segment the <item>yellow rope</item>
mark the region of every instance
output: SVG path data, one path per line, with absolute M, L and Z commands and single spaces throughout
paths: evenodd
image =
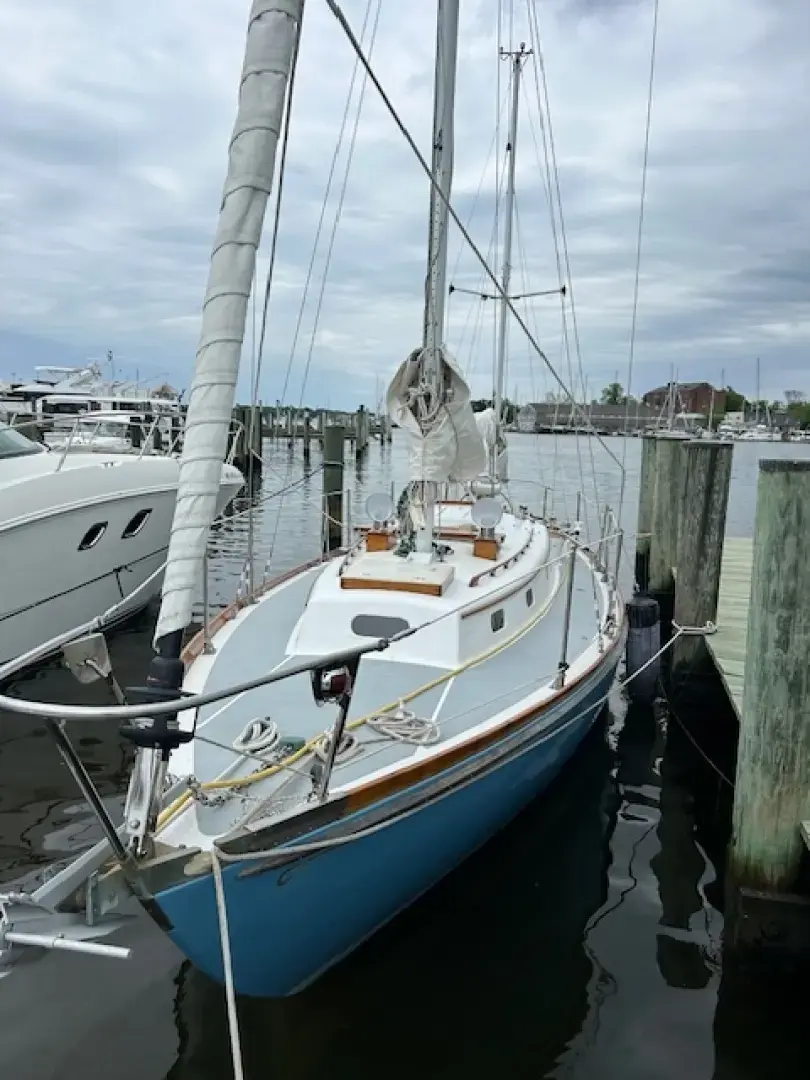
M 401 704 L 410 702 L 496 655 L 519 640 L 535 626 L 547 613 L 560 588 L 561 580 L 534 617 L 510 637 L 428 682 L 380 708 L 348 723 L 347 730 L 354 730 L 380 714 L 394 710 Z M 240 789 L 254 784 L 291 766 L 313 750 L 314 746 L 324 735 L 320 732 L 282 761 L 244 777 L 208 781 L 200 785 L 201 790 L 206 791 L 229 789 Z M 186 791 L 160 813 L 157 823 L 158 830 L 164 827 L 193 800 L 191 791 Z

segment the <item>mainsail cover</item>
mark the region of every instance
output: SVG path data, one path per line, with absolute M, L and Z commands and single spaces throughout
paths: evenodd
M 248 305 L 268 196 L 272 188 L 276 152 L 283 119 L 286 95 L 303 8 L 303 0 L 254 0 L 250 15 L 236 121 L 229 148 L 228 166 L 203 307 L 201 331 L 185 429 L 177 498 L 155 640 L 186 627 L 191 622 L 192 608 L 201 574 L 208 531 L 215 513 L 233 406 Z
M 387 397 L 389 418 L 405 432 L 408 441 L 409 479 L 440 482 L 472 480 L 487 469 L 487 461 L 484 444 L 472 409 L 469 387 L 446 347 L 440 348 L 440 361 L 445 391 L 444 400 L 435 418 L 423 427 L 414 415 L 412 404 L 421 391 L 419 385 L 422 370 L 421 357 L 422 350 L 418 350 L 400 365 L 389 386 Z
M 494 449 L 495 467 L 495 478 L 505 482 L 508 478 L 508 452 L 506 442 L 499 428 L 495 408 L 489 407 L 475 414 L 475 419 L 478 429 L 483 440 L 487 459 L 487 472 L 491 471 L 490 465 Z

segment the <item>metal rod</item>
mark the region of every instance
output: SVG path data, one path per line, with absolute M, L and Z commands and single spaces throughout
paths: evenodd
M 129 959 L 133 950 L 127 947 L 116 946 L 66 937 L 61 935 L 29 933 L 10 930 L 3 933 L 6 943 L 38 947 L 46 949 L 70 951 L 111 958 L 122 959 Z
M 543 492 L 542 519 L 545 521 L 547 517 L 548 487 L 544 484 Z
M 174 700 L 141 705 L 103 707 L 64 705 L 60 703 L 32 701 L 0 694 L 0 707 L 14 713 L 43 719 L 66 720 L 129 720 L 176 714 L 179 710 L 197 708 L 300 674 L 309 672 L 318 667 L 338 667 L 368 653 L 384 651 L 393 643 L 417 632 L 421 628 L 417 625 L 387 639 L 381 638 L 359 646 L 293 664 L 280 671 L 271 671 L 241 683 L 197 695 L 179 696 Z
M 565 682 L 565 675 L 568 667 L 567 660 L 567 654 L 570 626 L 577 547 L 576 537 L 572 536 L 569 572 L 566 590 L 563 630 L 561 650 L 557 679 L 555 684 L 557 688 L 561 688 Z
M 619 529 L 617 533 L 617 541 L 615 565 L 614 580 L 615 585 L 618 585 L 621 559 L 623 543 L 623 530 Z
M 599 563 L 606 577 L 607 574 L 607 568 L 609 556 L 609 537 L 610 531 L 609 522 L 611 511 L 609 506 L 606 506 L 603 513 L 601 533 L 598 550 L 599 550 Z
M 338 716 L 333 727 L 322 775 L 319 782 L 317 794 L 319 801 L 323 801 L 328 793 L 328 788 L 335 761 L 344 732 L 351 700 L 351 694 L 349 691 L 341 701 Z
M 513 53 L 501 49 L 500 55 L 511 59 L 512 75 L 512 90 L 510 106 L 508 144 L 508 155 L 503 251 L 502 260 L 501 303 L 499 318 L 496 369 L 493 403 L 496 423 L 499 430 L 502 422 L 502 405 L 508 325 L 510 313 L 509 289 L 511 278 L 512 243 L 514 218 L 516 150 L 520 80 L 522 66 L 528 56 L 525 45 L 521 44 L 519 50 Z M 494 478 L 497 474 L 497 439 L 491 451 L 490 473 Z
M 44 716 L 44 723 L 55 743 L 60 754 L 98 820 L 114 854 L 121 864 L 131 865 L 131 857 L 124 846 L 113 822 L 81 760 L 59 722 Z
M 209 566 L 207 546 L 203 556 L 203 654 L 211 654 L 216 651 L 210 639 L 209 620 Z

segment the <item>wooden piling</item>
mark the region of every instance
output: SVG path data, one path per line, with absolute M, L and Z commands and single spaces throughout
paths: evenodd
M 302 434 L 303 442 L 303 457 L 305 462 L 309 462 L 311 451 L 311 418 L 309 409 L 303 409 L 303 430 Z
M 244 475 L 260 473 L 262 468 L 262 434 L 261 411 L 258 405 L 251 406 L 235 406 L 232 412 L 235 446 L 232 460 Z
M 345 432 L 343 427 L 331 424 L 323 430 L 323 506 L 324 512 L 323 545 L 325 551 L 330 552 L 340 547 L 342 543 L 343 521 L 343 484 Z
M 355 452 L 357 457 L 361 457 L 366 452 L 368 445 L 369 431 L 368 414 L 362 404 L 355 415 Z
M 261 407 L 256 403 L 245 408 L 247 437 L 247 447 L 250 458 L 248 471 L 261 473 L 263 462 L 262 450 L 263 446 L 263 437 Z
M 656 476 L 655 464 L 656 438 L 652 436 L 644 436 L 642 442 L 639 490 L 639 498 L 635 562 L 635 577 L 636 583 L 641 591 L 646 591 L 649 586 L 650 535 L 652 526 L 652 515 Z
M 677 579 L 675 583 L 674 621 L 682 626 L 703 626 L 708 621 L 716 622 L 726 516 L 731 474 L 733 444 L 719 441 L 695 440 L 684 444 L 682 450 L 682 497 L 676 557 Z M 706 658 L 706 641 L 700 636 L 683 636 L 673 644 L 672 673 L 691 671 Z
M 762 460 L 759 474 L 750 603 L 748 618 L 742 714 L 738 754 L 729 868 L 734 885 L 779 893 L 795 887 L 803 851 L 800 822 L 810 817 L 810 554 L 810 461 Z
M 682 497 L 682 463 L 685 440 L 674 438 L 658 437 L 654 454 L 655 477 L 651 518 L 649 564 L 649 591 L 660 597 L 672 596 L 674 589 L 673 570 L 677 555 L 679 516 Z

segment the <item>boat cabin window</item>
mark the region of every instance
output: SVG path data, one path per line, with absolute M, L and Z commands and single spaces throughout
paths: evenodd
M 75 416 L 83 413 L 87 410 L 88 404 L 86 401 L 76 400 L 51 401 L 46 398 L 43 403 L 45 413 L 55 416 Z M 90 401 L 90 409 L 94 406 Z
M 351 630 L 355 635 L 376 638 L 389 638 L 410 628 L 408 622 L 401 618 L 372 614 L 363 614 L 353 617 L 351 624 Z
M 31 455 L 45 451 L 43 446 L 34 442 L 13 428 L 0 425 L 0 459 Z
M 505 619 L 504 610 L 501 608 L 492 613 L 491 622 L 492 631 L 495 632 L 502 630 L 505 624 Z
M 107 419 L 99 420 L 92 418 L 84 418 L 79 421 L 79 431 L 84 435 L 90 436 L 95 435 L 109 437 L 125 438 L 128 433 L 128 418 L 124 417 L 120 420 Z
M 107 522 L 98 522 L 91 526 L 84 535 L 78 547 L 78 550 L 87 550 L 95 546 L 102 539 L 107 527 Z
M 122 534 L 122 538 L 130 538 L 136 536 L 144 527 L 151 514 L 151 508 L 146 508 L 137 512 L 125 527 Z

